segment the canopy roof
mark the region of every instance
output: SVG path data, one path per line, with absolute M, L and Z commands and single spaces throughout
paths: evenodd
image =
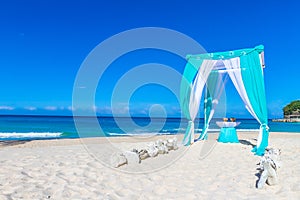
M 260 54 L 264 51 L 264 46 L 262 45 L 260 45 L 253 48 L 248 48 L 236 50 L 231 51 L 219 52 L 212 53 L 198 54 L 193 55 L 189 54 L 186 57 L 187 60 L 192 59 L 210 59 L 214 60 L 227 59 L 244 56 L 254 51 L 255 51 Z

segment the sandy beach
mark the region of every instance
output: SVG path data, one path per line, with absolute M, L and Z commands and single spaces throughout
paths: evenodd
M 233 144 L 218 143 L 215 141 L 216 135 L 211 135 L 207 142 L 197 142 L 189 147 L 182 146 L 176 151 L 171 151 L 167 154 L 143 160 L 141 164 L 124 165 L 117 169 L 109 167 L 109 157 L 112 151 L 119 150 L 119 151 L 142 147 L 146 142 L 156 140 L 159 136 L 143 139 L 137 138 L 108 138 L 92 139 L 44 140 L 24 142 L 0 142 L 0 199 L 116 199 L 270 199 L 300 199 L 300 134 L 294 133 L 270 133 L 269 143 L 271 147 L 281 148 L 281 153 L 282 166 L 278 172 L 280 183 L 274 186 L 265 185 L 263 189 L 257 189 L 255 186 L 258 179 L 257 170 L 260 157 L 251 154 L 252 145 L 256 144 L 257 132 L 238 132 L 241 143 Z M 160 136 L 162 138 L 169 138 L 174 136 Z M 181 136 L 177 136 L 179 140 Z

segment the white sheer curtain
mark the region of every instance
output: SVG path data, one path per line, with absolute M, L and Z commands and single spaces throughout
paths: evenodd
M 215 65 L 217 61 L 215 60 L 204 60 L 195 79 L 194 83 L 192 86 L 190 99 L 189 110 L 193 112 L 191 112 L 191 118 L 194 119 L 195 119 L 196 116 L 198 111 L 201 98 L 204 86 L 205 85 L 209 75 Z
M 244 103 L 246 108 L 255 119 L 259 122 L 261 122 L 260 121 L 256 115 L 251 105 L 245 88 L 244 85 L 241 73 L 241 70 L 244 70 L 240 68 L 240 60 L 238 56 L 237 58 L 233 58 L 228 60 L 224 60 L 224 64 L 231 79 L 234 85 L 238 92 Z
M 190 100 L 189 105 L 190 117 L 192 121 L 193 123 L 198 113 L 201 98 L 204 86 L 207 80 L 210 73 L 217 62 L 216 60 L 204 60 L 201 65 L 191 89 Z M 191 141 L 192 143 L 194 140 L 194 133 L 193 129 L 190 133 Z
M 213 118 L 215 111 L 216 108 L 219 102 L 220 97 L 224 89 L 224 85 L 227 80 L 226 77 L 224 81 L 223 77 L 224 73 L 223 73 L 218 70 L 211 72 L 210 76 L 207 81 L 206 86 L 205 102 L 204 115 L 204 125 L 202 133 L 199 138 L 199 140 L 203 140 L 207 137 L 207 133 L 211 119 Z M 208 104 L 212 104 L 210 106 L 206 105 Z
M 213 91 L 215 91 L 211 94 L 213 94 L 212 99 L 213 97 L 212 103 L 212 107 L 211 112 L 209 116 L 209 120 L 208 123 L 210 122 L 214 114 L 215 109 L 218 104 L 223 91 L 224 91 L 225 85 L 226 81 L 227 83 L 227 78 L 226 76 L 224 80 L 224 73 L 221 73 L 218 71 L 214 73 L 216 73 L 218 74 L 217 81 L 213 86 L 215 88 L 210 88 L 212 87 L 208 86 L 208 90 Z

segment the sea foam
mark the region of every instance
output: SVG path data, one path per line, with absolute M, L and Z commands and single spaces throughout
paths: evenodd
M 1 132 L 0 135 L 0 139 L 28 139 L 33 138 L 37 139 L 38 138 L 42 139 L 49 138 L 56 138 L 60 137 L 63 133 L 57 132 L 32 132 L 16 133 L 18 132 L 7 133 Z

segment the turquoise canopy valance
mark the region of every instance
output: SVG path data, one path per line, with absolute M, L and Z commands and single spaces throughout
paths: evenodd
M 250 53 L 255 51 L 256 52 L 259 54 L 260 54 L 264 51 L 264 47 L 263 45 L 259 45 L 254 48 L 248 48 L 236 50 L 231 51 L 219 52 L 214 53 L 198 54 L 194 55 L 188 54 L 186 57 L 187 60 L 192 59 L 211 59 L 215 60 L 226 59 L 230 59 L 232 58 L 244 56 Z
M 264 46 L 260 45 L 253 48 L 242 49 L 238 50 L 222 52 L 191 55 L 187 55 L 187 63 L 183 75 L 180 91 L 180 101 L 183 114 L 189 120 L 183 142 L 186 145 L 192 144 L 195 140 L 194 135 L 194 121 L 197 115 L 203 90 L 206 88 L 204 99 L 204 126 L 199 138 L 199 140 L 206 139 L 210 121 L 214 113 L 214 99 L 217 98 L 218 88 L 213 88 L 218 86 L 218 77 L 212 73 L 221 69 L 226 71 L 233 82 L 247 109 L 254 118 L 261 124 L 257 145 L 253 150 L 258 155 L 262 155 L 268 144 L 268 121 L 264 82 L 263 72 L 264 62 Z M 208 82 L 210 89 L 208 92 Z

